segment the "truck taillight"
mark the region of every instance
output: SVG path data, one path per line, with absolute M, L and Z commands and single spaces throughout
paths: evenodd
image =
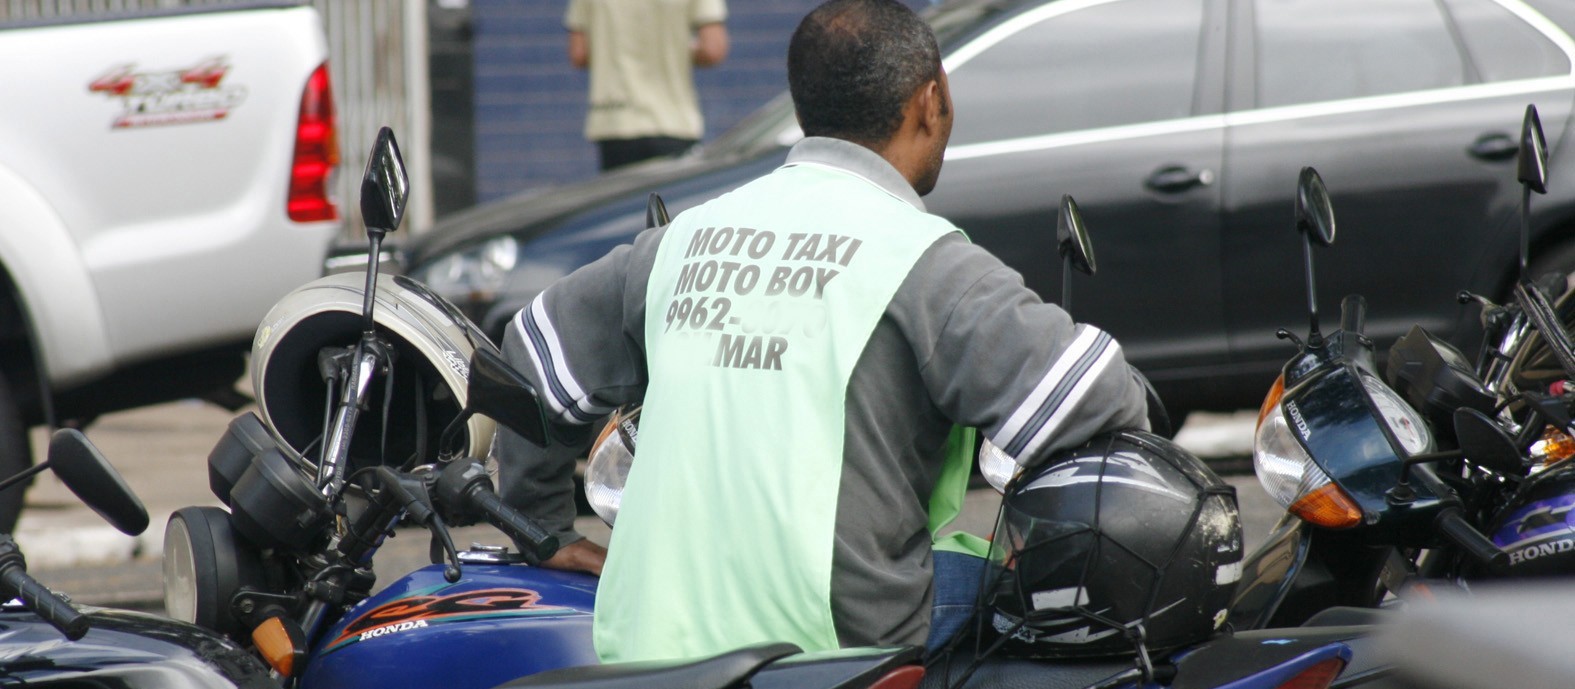
M 311 74 L 303 90 L 299 112 L 287 205 L 289 219 L 299 222 L 334 220 L 338 218 L 338 211 L 329 194 L 330 178 L 339 161 L 334 107 L 327 67 L 325 62 Z

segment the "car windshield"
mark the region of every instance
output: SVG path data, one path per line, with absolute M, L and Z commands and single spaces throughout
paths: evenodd
M 790 95 L 783 91 L 701 149 L 703 157 L 745 154 L 776 147 L 791 145 L 803 136 L 796 126 Z M 954 42 L 987 17 L 999 12 L 1003 7 L 1014 4 L 1015 0 L 949 0 L 920 12 L 931 25 L 944 55 Z

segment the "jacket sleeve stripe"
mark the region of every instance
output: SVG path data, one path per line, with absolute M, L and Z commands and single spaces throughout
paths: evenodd
M 538 378 L 544 382 L 548 393 L 542 397 L 556 416 L 564 422 L 581 424 L 589 423 L 612 410 L 593 404 L 568 369 L 561 342 L 546 312 L 543 302 L 545 294 L 537 296 L 528 307 L 517 314 L 513 326 L 520 328 Z
M 1080 403 L 1099 376 L 1120 351 L 1119 347 L 1109 335 L 1093 327 L 1079 326 L 1080 331 L 1072 343 L 1040 381 L 1033 391 L 1010 417 L 993 442 L 1014 458 L 1031 457 L 1059 428 Z

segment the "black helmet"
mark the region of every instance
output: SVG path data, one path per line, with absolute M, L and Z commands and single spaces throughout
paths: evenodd
M 1051 456 L 1023 472 L 1007 487 L 994 540 L 991 573 L 983 591 L 986 621 L 1006 654 L 1023 657 L 1078 658 L 1156 653 L 1204 640 L 1223 625 L 1240 574 L 1243 548 L 1235 491 L 1194 456 L 1159 436 L 1137 430 L 1103 434 L 1083 445 Z

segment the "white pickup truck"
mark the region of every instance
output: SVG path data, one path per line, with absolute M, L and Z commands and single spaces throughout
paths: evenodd
M 81 424 L 110 411 L 194 396 L 230 403 L 256 325 L 279 296 L 320 274 L 328 244 L 342 226 L 329 190 L 339 157 L 323 27 L 314 8 L 282 4 L 236 9 L 198 9 L 90 19 L 0 23 L 0 61 L 5 73 L 0 122 L 0 479 L 31 463 L 27 428 L 44 423 Z M 0 530 L 10 531 L 21 505 L 21 489 L 0 493 Z

